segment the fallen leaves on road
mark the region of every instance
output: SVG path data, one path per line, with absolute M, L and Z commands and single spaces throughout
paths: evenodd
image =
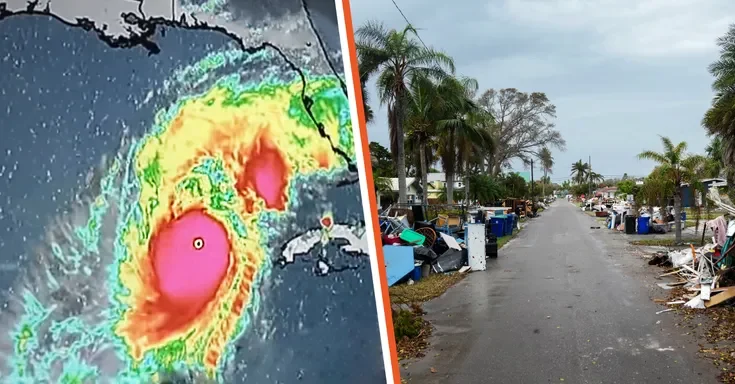
M 692 334 L 699 339 L 700 353 L 703 357 L 710 359 L 720 372 L 719 379 L 722 383 L 735 384 L 735 308 L 727 306 L 709 308 L 705 311 L 692 308 L 681 307 L 676 309 L 676 313 L 682 315 L 683 319 L 676 326 L 692 330 L 686 334 Z M 688 292 L 679 286 L 670 291 L 670 298 L 681 297 Z
M 430 370 L 431 373 L 435 373 L 438 371 L 433 367 L 431 367 Z

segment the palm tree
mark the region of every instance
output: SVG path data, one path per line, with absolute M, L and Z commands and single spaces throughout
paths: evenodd
M 470 164 L 473 158 L 481 151 L 490 151 L 494 148 L 489 133 L 489 128 L 493 118 L 487 113 L 479 109 L 473 100 L 478 88 L 476 80 L 468 78 L 447 77 L 438 85 L 438 92 L 443 96 L 442 111 L 443 118 L 437 122 L 441 142 L 440 155 L 442 166 L 446 176 L 448 204 L 453 204 L 455 174 L 465 171 L 465 184 L 469 183 Z M 465 185 L 465 196 L 468 196 L 469 187 Z
M 725 165 L 723 162 L 724 155 L 723 150 L 723 144 L 722 139 L 719 135 L 715 135 L 710 143 L 705 149 L 705 153 L 707 154 L 707 165 L 705 173 L 710 177 L 720 177 L 725 169 Z
M 420 185 L 423 192 L 428 190 L 427 168 L 428 169 L 426 152 L 428 143 L 434 135 L 435 122 L 432 118 L 435 90 L 434 84 L 429 79 L 424 76 L 416 76 L 409 85 L 409 95 L 407 98 L 407 113 L 405 123 L 405 135 L 408 140 L 406 147 L 417 150 L 412 157 L 418 159 L 418 176 L 420 176 Z M 422 201 L 425 205 L 426 200 L 426 196 L 422 196 Z
M 720 58 L 709 66 L 708 70 L 715 77 L 712 87 L 716 94 L 711 107 L 706 113 L 703 119 L 702 124 L 710 134 L 719 136 L 722 141 L 722 160 L 727 169 L 726 175 L 729 187 L 735 184 L 735 58 L 735 24 L 731 24 L 726 34 L 718 39 L 717 43 L 720 48 Z M 729 196 L 735 199 L 735 188 L 730 188 Z
M 660 172 L 672 182 L 674 187 L 674 208 L 675 230 L 675 240 L 677 244 L 681 244 L 681 210 L 682 184 L 690 180 L 691 176 L 687 171 L 696 168 L 699 163 L 703 162 L 703 157 L 699 156 L 690 156 L 686 155 L 687 143 L 683 142 L 674 145 L 668 137 L 661 136 L 661 140 L 664 150 L 663 152 L 645 151 L 638 155 L 639 159 L 651 160 L 659 164 Z
M 370 21 L 356 31 L 358 60 L 361 68 L 360 78 L 366 80 L 376 73 L 377 77 L 377 89 L 381 104 L 388 104 L 388 119 L 391 141 L 391 151 L 395 156 L 399 188 L 399 203 L 403 204 L 407 203 L 406 188 L 406 180 L 405 141 L 403 124 L 405 120 L 410 82 L 414 75 L 421 73 L 428 77 L 441 80 L 454 72 L 454 61 L 444 53 L 424 47 L 416 38 L 416 31 L 410 24 L 401 31 L 386 29 L 381 23 Z
M 674 193 L 674 187 L 672 182 L 669 178 L 662 174 L 660 167 L 656 167 L 645 179 L 635 198 L 636 201 L 645 202 L 648 207 L 649 215 L 653 216 L 653 209 L 655 205 L 662 206 L 666 204 L 666 200 Z
M 604 176 L 598 173 L 594 172 L 588 172 L 588 178 L 590 183 L 599 183 L 604 182 L 605 179 Z
M 494 152 L 495 146 L 491 131 L 491 125 L 495 122 L 491 115 L 482 111 L 476 111 L 469 114 L 464 122 L 457 125 L 455 133 L 457 136 L 457 146 L 459 165 L 457 170 L 465 175 L 465 180 L 464 184 L 465 190 L 464 196 L 469 200 L 470 194 L 470 182 L 473 165 L 481 165 L 485 157 Z M 469 201 L 465 202 L 469 205 Z
M 572 164 L 570 177 L 572 177 L 576 184 L 582 184 L 586 180 L 588 175 L 589 165 L 585 163 L 580 159 L 580 160 Z
M 546 196 L 545 192 L 545 188 L 547 181 L 548 175 L 552 173 L 552 169 L 554 165 L 554 160 L 551 152 L 548 147 L 543 147 L 540 151 L 538 157 L 541 163 L 541 166 L 544 173 L 544 181 L 542 185 L 542 192 L 543 196 Z

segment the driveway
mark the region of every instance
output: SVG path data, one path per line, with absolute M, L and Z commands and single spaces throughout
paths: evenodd
M 402 369 L 402 378 L 411 383 L 620 383 L 716 383 L 717 371 L 711 363 L 697 357 L 696 339 L 686 329 L 674 326 L 680 319 L 673 313 L 655 314 L 663 308 L 652 301 L 652 297 L 665 297 L 665 293 L 655 286 L 655 271 L 640 258 L 631 254 L 623 235 L 604 229 L 590 229 L 600 224 L 566 201 L 557 201 L 538 218 L 532 220 L 519 236 L 502 249 L 498 259 L 489 261 L 487 271 L 475 272 L 440 297 L 425 304 L 426 318 L 436 327 L 425 358 L 407 362 Z

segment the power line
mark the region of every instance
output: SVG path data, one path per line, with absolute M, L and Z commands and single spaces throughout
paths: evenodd
M 412 27 L 413 27 L 413 25 L 407 18 L 396 2 L 395 0 L 391 0 L 394 5 L 406 22 L 406 23 Z M 416 35 L 419 40 L 422 44 L 427 50 L 429 49 L 425 43 L 423 41 L 419 35 L 417 29 L 416 31 Z

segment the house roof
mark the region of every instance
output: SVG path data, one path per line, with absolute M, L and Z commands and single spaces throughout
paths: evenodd
M 705 179 L 700 180 L 704 183 L 713 182 L 720 183 L 725 182 L 726 184 L 726 179 L 722 178 L 709 178 Z

